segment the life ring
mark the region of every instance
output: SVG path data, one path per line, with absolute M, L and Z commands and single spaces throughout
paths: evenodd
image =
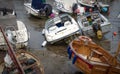
M 80 36 L 79 39 L 85 41 L 92 41 L 92 39 L 88 38 L 90 37 L 84 36 Z

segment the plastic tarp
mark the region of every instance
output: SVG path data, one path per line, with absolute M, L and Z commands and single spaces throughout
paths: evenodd
M 32 0 L 32 7 L 35 9 L 39 9 L 44 8 L 45 4 L 43 4 L 43 0 Z

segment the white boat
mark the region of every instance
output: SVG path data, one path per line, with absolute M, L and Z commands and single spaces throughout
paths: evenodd
M 13 9 L 5 8 L 0 8 L 0 18 L 4 18 L 15 17 L 16 14 L 14 10 Z
M 79 32 L 79 27 L 77 23 L 70 15 L 66 14 L 62 14 L 53 18 L 48 19 L 45 24 L 45 29 L 43 29 L 44 32 L 43 33 L 45 36 L 47 42 L 52 44 L 53 43 L 59 41 L 68 37 L 74 35 Z
M 77 2 L 81 4 L 83 6 L 94 7 L 94 5 L 93 5 L 95 2 L 95 0 L 77 0 Z
M 109 11 L 109 5 L 102 2 L 96 2 L 96 0 L 77 0 L 77 4 L 78 2 L 81 6 L 86 7 L 86 11 L 89 11 L 90 8 L 92 8 L 92 10 L 96 10 L 96 8 L 101 12 L 108 13 Z
M 31 14 L 38 17 L 47 16 L 49 16 L 52 12 L 52 6 L 49 4 L 44 4 L 38 1 L 41 1 L 39 0 L 32 0 L 32 2 L 26 3 L 24 3 L 25 8 L 28 14 Z
M 73 13 L 73 9 L 72 11 L 73 5 L 77 3 L 76 0 L 55 0 L 55 4 L 56 8 L 60 11 L 69 13 Z
M 102 32 L 102 33 L 106 33 L 106 32 L 110 31 L 111 25 L 111 24 L 106 17 L 102 15 L 102 14 L 98 12 L 96 12 L 88 13 L 90 12 L 86 13 L 83 15 L 78 15 L 77 17 L 77 21 L 80 27 L 84 34 L 89 35 L 87 36 L 91 36 L 95 35 L 95 32 L 93 30 L 93 25 L 98 24 L 100 25 Z
M 10 43 L 12 44 L 17 48 L 22 48 L 27 46 L 28 44 L 29 37 L 26 26 L 25 25 L 22 21 L 17 20 L 17 24 L 16 25 L 12 25 L 6 26 L 4 25 L 3 29 L 4 29 Z M 2 33 L 0 31 L 0 48 L 1 50 L 5 50 L 6 46 L 6 44 L 3 37 Z M 2 24 L 1 27 L 3 26 Z

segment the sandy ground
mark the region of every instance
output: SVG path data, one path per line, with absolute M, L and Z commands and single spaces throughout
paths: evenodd
M 66 50 L 68 45 L 67 45 L 63 43 L 62 42 L 54 45 L 48 45 L 45 47 L 41 47 L 42 42 L 44 41 L 44 37 L 41 33 L 43 28 L 44 28 L 44 24 L 46 20 L 47 19 L 40 19 L 33 17 L 32 17 L 26 13 L 25 9 L 23 4 L 29 0 L 0 0 L 0 4 L 2 2 L 3 5 L 9 7 L 13 7 L 15 10 L 17 14 L 17 15 L 16 19 L 24 22 L 30 34 L 29 46 L 28 47 L 30 52 L 34 54 L 40 59 L 42 64 L 43 64 L 45 72 L 45 74 L 80 74 L 80 70 L 74 66 L 68 58 L 68 56 Z M 120 11 L 120 1 L 118 0 L 111 3 L 110 4 L 110 14 L 111 15 L 107 16 L 111 23 L 112 23 L 113 27 L 112 27 L 110 32 L 106 34 L 104 39 L 102 41 L 96 40 L 94 37 L 94 41 L 107 50 L 108 50 L 114 53 L 115 49 L 117 48 L 117 44 L 119 39 L 119 35 L 113 38 L 112 35 L 113 37 L 112 33 L 115 31 L 118 32 L 118 27 L 120 27 L 119 22 L 120 24 L 120 22 L 118 18 L 116 18 Z M 53 1 L 55 0 L 47 0 L 47 3 L 49 3 L 53 5 Z M 8 4 L 4 4 L 4 2 L 8 2 L 7 1 L 11 2 Z M 6 24 L 8 24 L 7 22 Z

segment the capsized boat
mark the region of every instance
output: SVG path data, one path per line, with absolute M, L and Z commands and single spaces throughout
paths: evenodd
M 86 7 L 86 11 L 89 11 L 89 9 L 96 10 L 96 8 L 101 12 L 108 13 L 109 11 L 109 5 L 102 2 L 99 2 L 95 0 L 77 0 L 77 1 L 81 6 Z
M 116 56 L 118 56 L 120 49 L 120 43 L 119 46 L 118 50 L 115 56 L 114 57 L 108 52 L 104 49 L 92 41 L 89 37 L 85 36 L 80 36 L 80 37 L 72 41 L 69 45 L 68 50 L 67 48 L 68 54 L 70 59 L 73 58 L 72 63 L 81 70 L 82 70 L 83 73 L 88 74 L 120 74 L 120 63 L 117 59 Z
M 56 16 L 47 20 L 45 23 L 45 29 L 43 29 L 44 32 L 43 33 L 45 36 L 46 41 L 49 43 L 53 43 L 59 41 L 68 37 L 76 34 L 79 33 L 80 29 L 77 23 L 70 15 L 66 14 L 63 14 Z
M 106 33 L 106 32 L 110 31 L 111 25 L 111 24 L 108 20 L 107 18 L 97 11 L 93 11 L 95 12 L 87 12 L 84 14 L 83 15 L 79 14 L 78 13 L 77 20 L 77 21 L 84 34 L 88 35 L 89 36 L 93 36 L 99 32 L 97 31 L 102 31 L 102 33 Z
M 22 21 L 18 20 L 17 21 L 16 23 L 18 24 L 13 25 L 15 24 L 7 25 L 2 25 L 0 26 L 4 29 L 7 36 L 11 44 L 12 44 L 17 48 L 22 48 L 27 47 L 28 43 L 29 37 L 27 29 L 25 25 Z M 6 48 L 6 44 L 3 37 L 2 33 L 0 31 L 0 49 L 3 50 Z
M 43 0 L 32 0 L 32 2 L 28 3 L 24 3 L 25 8 L 27 12 L 28 13 L 38 17 L 48 16 L 46 17 L 50 16 L 51 13 L 52 15 L 52 6 L 50 4 L 46 4 L 41 1 Z

